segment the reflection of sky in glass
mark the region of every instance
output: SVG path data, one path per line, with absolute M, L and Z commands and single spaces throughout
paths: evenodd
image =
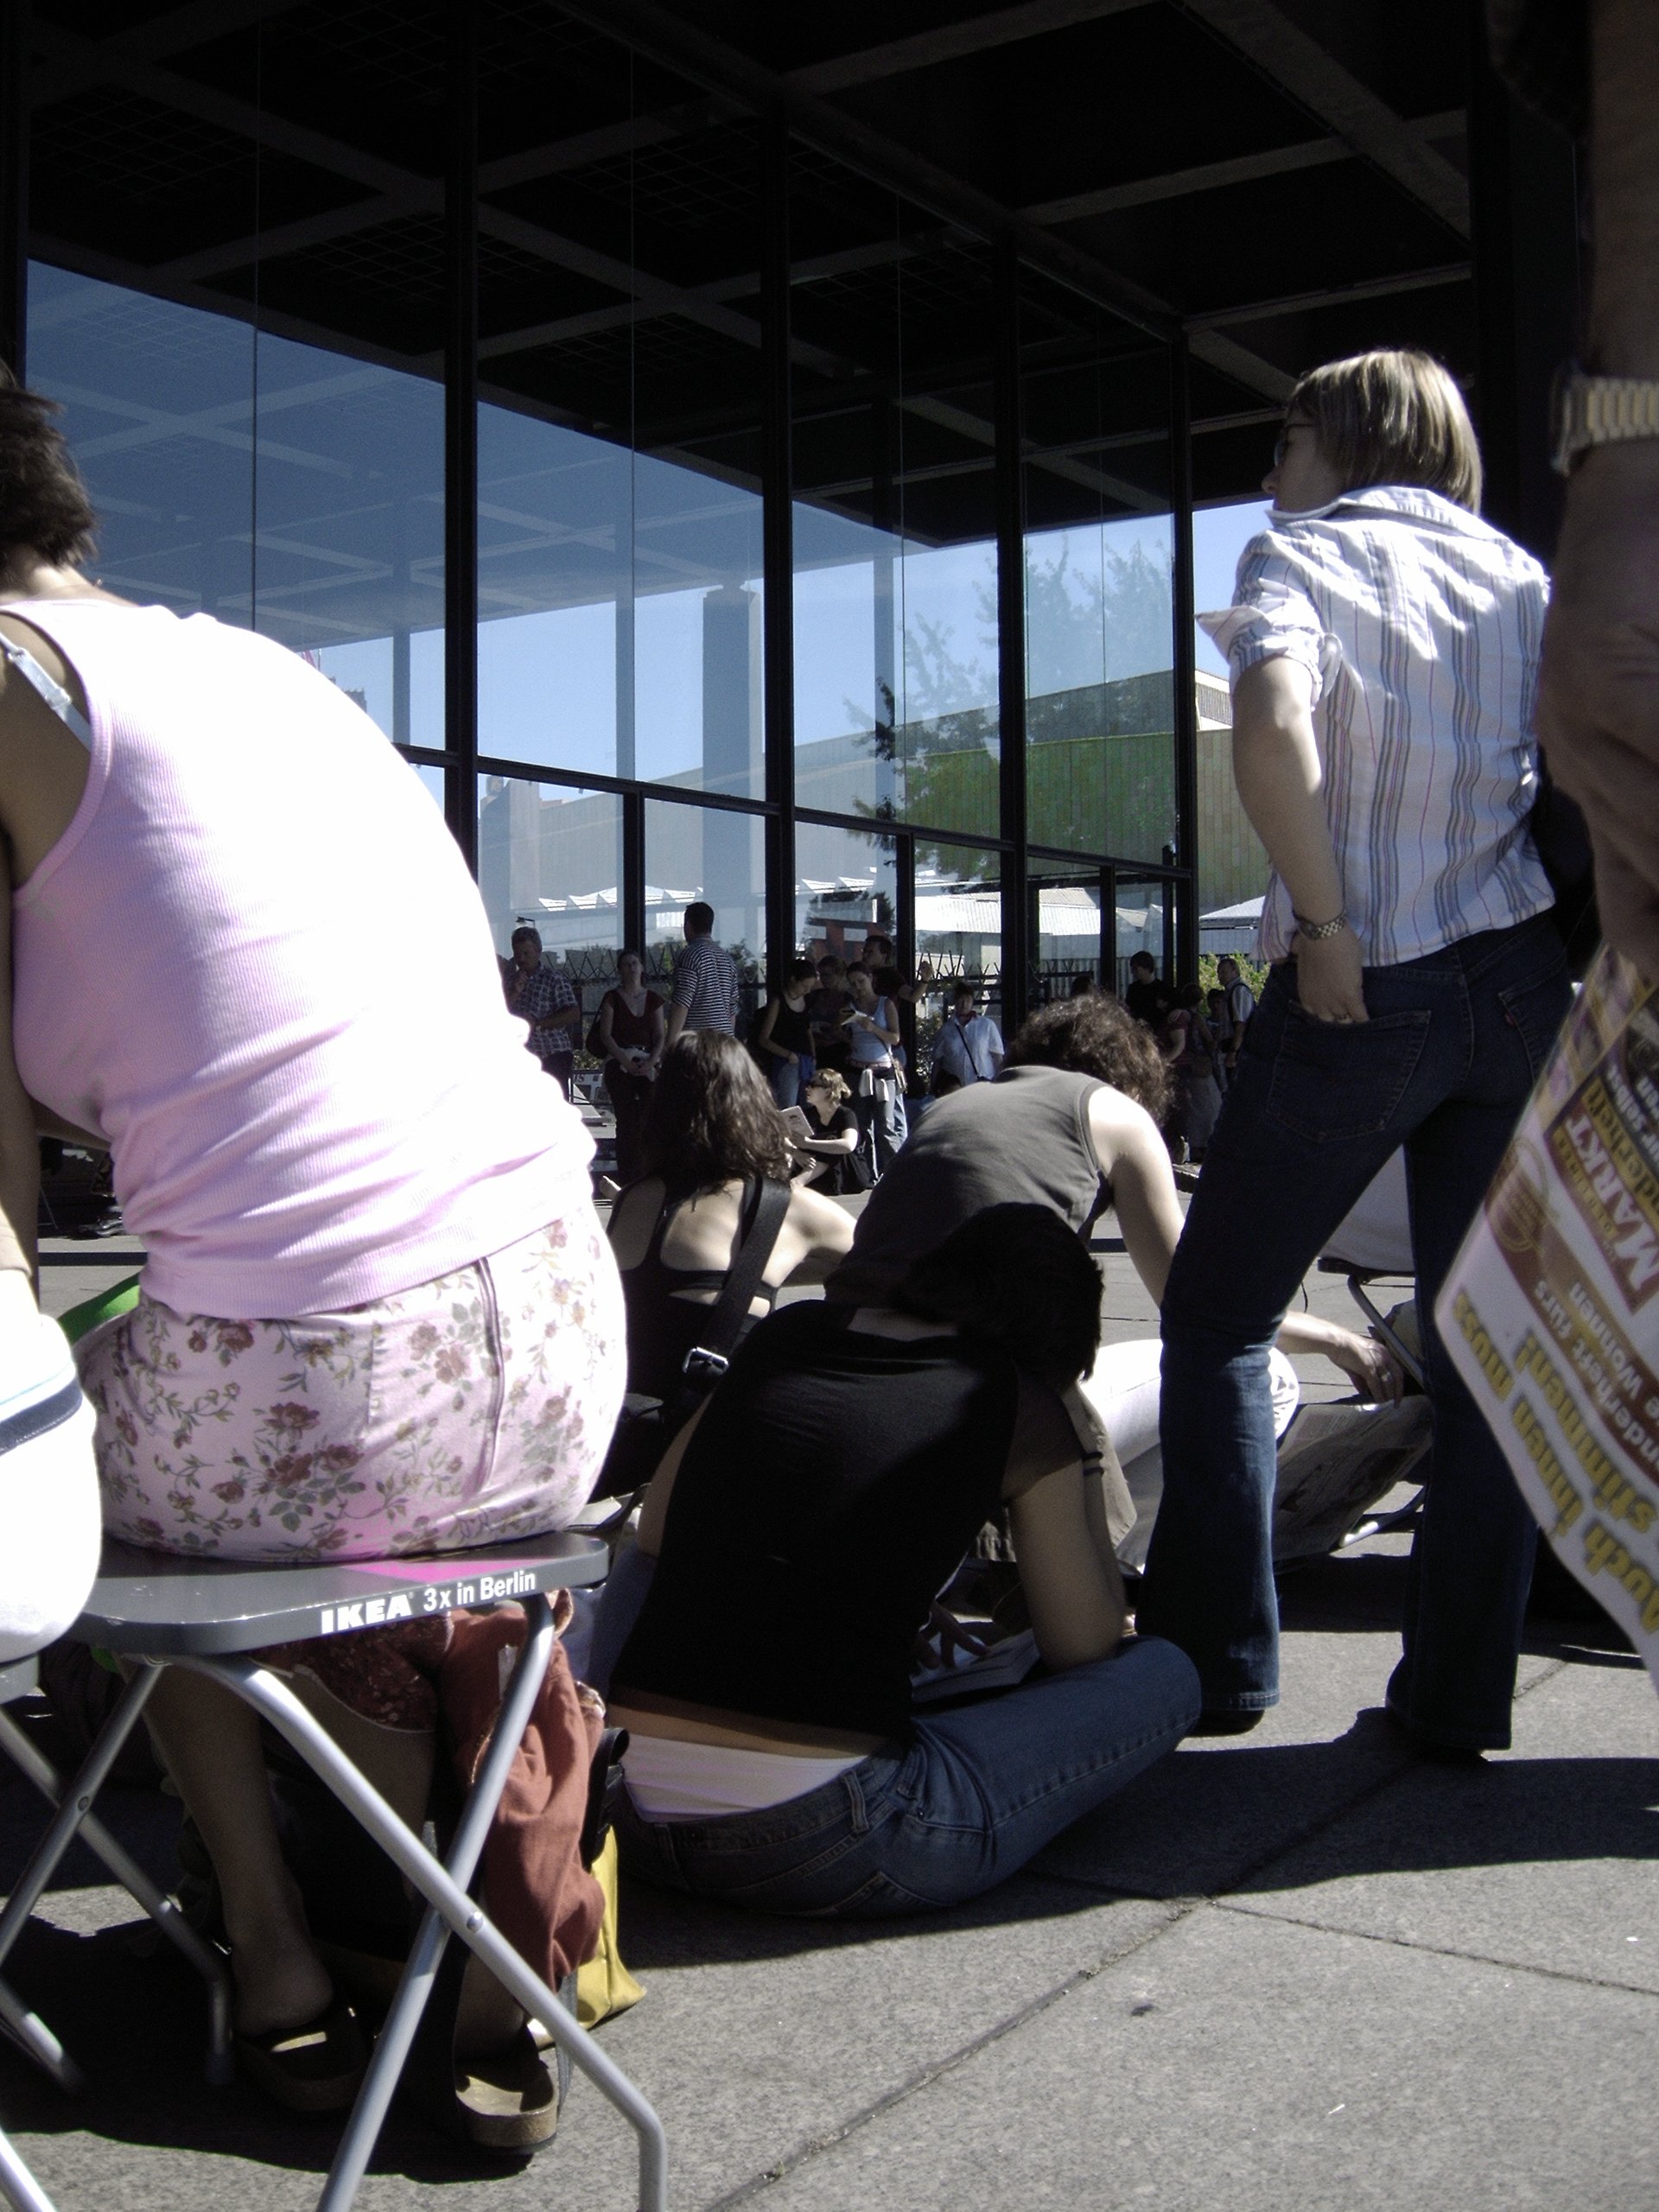
M 1248 541 L 1263 527 L 1268 509 L 1266 502 L 1256 500 L 1198 510 L 1193 515 L 1194 610 L 1202 613 L 1231 605 L 1238 558 Z M 1199 629 L 1197 639 L 1198 667 L 1224 676 L 1228 665 L 1208 637 Z
M 615 772 L 615 607 L 609 602 L 549 609 L 480 623 L 479 630 L 479 748 L 481 754 L 607 774 Z
M 1173 656 L 1173 531 L 1168 518 L 1135 518 L 1030 534 L 1027 540 L 1027 684 L 1030 696 L 1041 696 L 1170 668 Z

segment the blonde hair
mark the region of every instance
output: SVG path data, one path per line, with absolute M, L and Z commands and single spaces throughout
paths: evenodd
M 1417 485 L 1440 493 L 1471 512 L 1478 513 L 1484 478 L 1478 445 L 1461 391 L 1445 365 L 1421 351 L 1376 350 L 1317 367 L 1299 379 L 1287 403 L 1286 421 L 1300 413 L 1313 423 L 1321 456 L 1341 474 L 1344 490 L 1377 484 Z
M 818 1088 L 825 1093 L 833 1107 L 838 1107 L 850 1094 L 849 1087 L 837 1070 L 823 1067 L 817 1069 L 806 1089 Z

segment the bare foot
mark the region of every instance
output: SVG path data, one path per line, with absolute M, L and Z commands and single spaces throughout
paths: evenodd
M 270 1909 L 232 1920 L 226 1915 L 235 1986 L 235 2024 L 239 2032 L 251 2035 L 296 2027 L 312 2020 L 329 2005 L 334 1993 L 331 1978 L 314 1948 L 297 1891 L 289 1885 L 290 1894 L 270 1902 Z
M 523 2009 L 475 1955 L 468 1959 L 463 1978 L 454 2034 L 454 2050 L 458 2058 L 467 2059 L 500 2051 L 510 2043 L 527 2017 Z

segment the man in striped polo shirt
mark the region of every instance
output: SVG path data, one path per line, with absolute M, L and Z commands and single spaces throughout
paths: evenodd
M 713 940 L 714 912 L 707 903 L 696 900 L 687 906 L 683 921 L 684 947 L 675 962 L 665 1043 L 670 1049 L 685 1030 L 711 1029 L 734 1034 L 740 994 L 738 970 L 730 954 Z

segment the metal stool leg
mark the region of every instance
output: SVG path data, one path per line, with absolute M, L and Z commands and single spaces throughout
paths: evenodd
M 3 2132 L 0 2132 L 0 2194 L 15 2212 L 56 2212 L 52 2203 Z
M 367 2073 L 330 2170 L 316 2212 L 347 2212 L 373 2152 L 451 1936 L 441 1916 L 429 1905 L 421 1922 L 395 1996 L 380 2031 Z M 483 1848 L 496 1806 L 550 1656 L 555 1638 L 551 1608 L 539 1593 L 525 1600 L 526 1635 L 485 1761 L 465 1804 L 444 1866 L 459 1888 L 468 1886 Z
M 279 1732 L 353 1815 L 407 1879 L 531 2015 L 543 2021 L 561 2049 L 626 2120 L 638 2139 L 640 2212 L 666 2212 L 666 2141 L 661 2122 L 650 2103 L 499 1933 L 482 1910 L 391 1808 L 284 1683 L 246 1658 L 175 1660 L 232 1689 Z M 520 1708 L 518 1734 L 510 1734 L 511 1712 L 499 1722 L 488 1767 L 499 1744 L 516 1751 L 529 1700 Z M 407 1995 L 412 2019 L 423 2002 L 413 1961 L 399 1997 Z M 324 2196 L 318 2212 L 345 2212 L 356 2190 L 353 2178 L 346 2193 Z M 482 1776 L 466 1813 L 481 1793 Z
M 220 2087 L 232 2080 L 232 1984 L 226 1960 L 190 1927 L 175 1902 L 161 1891 L 95 1815 L 88 1813 L 81 1822 L 81 1839 L 207 1984 L 211 2033 L 205 2069 L 208 2083 Z M 0 1746 L 53 1805 L 61 1804 L 66 1792 L 62 1777 L 4 1708 L 0 1707 Z
M 85 2086 L 85 2075 L 43 2021 L 26 2007 L 10 1986 L 0 1981 L 0 2030 L 9 2036 L 22 2051 L 42 2069 L 62 2092 L 73 2094 Z
M 85 1822 L 95 1798 L 153 1690 L 161 1670 L 147 1660 L 139 1666 L 81 1767 L 61 1799 L 57 1812 L 0 1916 L 0 1966 L 4 1962 L 66 1851 Z

